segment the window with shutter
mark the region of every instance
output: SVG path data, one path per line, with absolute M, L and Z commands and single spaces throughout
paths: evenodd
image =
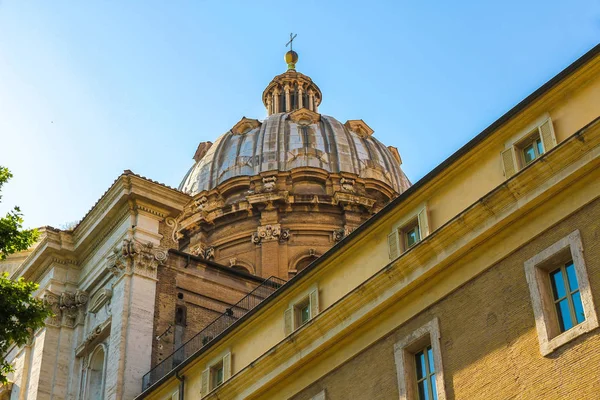
M 512 177 L 517 171 L 514 153 L 514 148 L 512 147 L 505 150 L 501 153 L 502 161 L 503 168 L 505 177 L 508 178 Z
M 400 254 L 399 232 L 396 228 L 393 232 L 388 235 L 388 245 L 389 259 L 392 260 L 396 259 Z
M 543 123 L 539 126 L 539 131 L 543 146 L 545 153 L 557 145 L 552 122 L 550 118 Z
M 319 314 L 319 302 L 318 289 L 314 289 L 306 296 L 292 303 L 284 312 L 284 330 L 286 337 Z
M 418 214 L 418 222 L 420 235 L 419 236 L 421 240 L 425 238 L 425 237 L 429 235 L 429 226 L 427 208 L 423 208 Z
M 230 379 L 232 373 L 231 364 L 231 354 L 229 351 L 220 359 L 212 363 L 202 372 L 201 379 L 201 391 L 200 389 L 201 398 L 205 397 L 208 393 L 215 389 L 229 379 Z
M 202 372 L 201 379 L 201 398 L 205 397 L 209 392 L 210 391 L 209 387 L 210 369 L 211 368 L 207 368 Z

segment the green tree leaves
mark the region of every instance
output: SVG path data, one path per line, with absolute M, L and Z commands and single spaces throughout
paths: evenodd
M 20 278 L 16 281 L 9 278 L 8 272 L 0 275 L 0 383 L 7 383 L 7 374 L 13 370 L 12 366 L 5 359 L 6 353 L 13 344 L 20 346 L 25 344 L 34 331 L 44 326 L 44 320 L 53 314 L 42 300 L 32 297 L 33 293 L 38 289 L 38 284 L 31 282 L 27 282 Z M 20 251 L 25 250 L 36 241 L 39 233 L 35 230 L 22 230 L 23 219 L 21 211 L 17 206 L 5 216 L 0 219 L 0 260 L 4 259 L 10 254 Z M 8 169 L 0 166 L 0 192 L 2 187 L 12 176 Z

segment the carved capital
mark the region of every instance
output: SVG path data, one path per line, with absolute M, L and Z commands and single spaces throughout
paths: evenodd
M 206 260 L 213 260 L 215 256 L 215 251 L 214 247 L 210 246 L 197 245 L 191 248 L 191 254 L 202 258 Z
M 119 277 L 124 274 L 136 274 L 156 279 L 158 266 L 164 263 L 167 257 L 167 253 L 161 249 L 155 249 L 153 243 L 149 242 L 145 243 L 141 243 L 134 240 L 125 239 L 120 247 L 115 248 L 112 255 L 108 257 L 108 270 L 116 276 Z
M 251 239 L 254 244 L 258 245 L 263 242 L 271 241 L 276 240 L 284 241 L 289 239 L 290 235 L 289 229 L 281 228 L 280 224 L 269 224 L 271 225 L 260 226 L 257 228 L 257 232 L 254 232 Z

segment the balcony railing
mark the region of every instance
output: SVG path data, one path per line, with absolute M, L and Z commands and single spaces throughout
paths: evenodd
M 209 343 L 239 319 L 262 302 L 280 288 L 287 281 L 273 276 L 263 282 L 234 305 L 228 309 L 211 323 L 158 364 L 142 377 L 142 390 L 145 390 L 165 376 L 185 360 L 194 354 Z

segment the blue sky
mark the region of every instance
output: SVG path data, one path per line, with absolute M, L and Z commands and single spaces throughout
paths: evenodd
M 213 140 L 231 127 L 243 116 L 262 119 L 266 115 L 260 95 L 273 76 L 286 71 L 283 56 L 290 31 L 299 34 L 293 45 L 301 57 L 296 70 L 310 76 L 320 87 L 324 97 L 319 111 L 343 121 L 363 118 L 375 131 L 377 139 L 399 148 L 405 172 L 414 183 L 497 118 L 600 41 L 600 3 L 596 0 L 418 2 L 396 1 L 297 1 L 293 2 L 243 1 L 34 1 L 0 0 L 0 164 L 9 167 L 16 176 L 4 189 L 0 212 L 4 213 L 15 204 L 21 205 L 28 226 L 60 225 L 81 219 L 125 168 L 175 187 L 192 164 L 192 157 L 199 141 Z

